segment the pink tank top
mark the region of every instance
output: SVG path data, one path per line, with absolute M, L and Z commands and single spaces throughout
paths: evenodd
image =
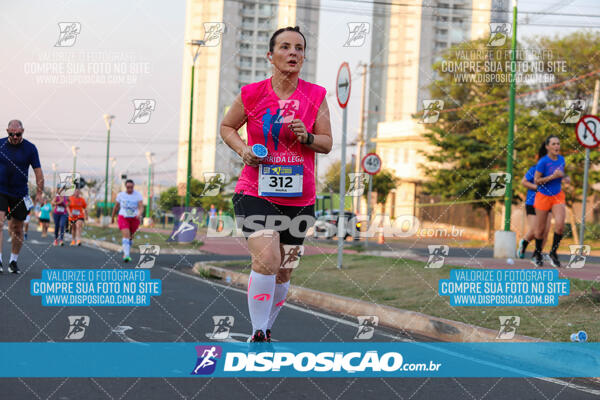
M 296 136 L 289 130 L 289 122 L 297 118 L 302 120 L 309 133 L 313 133 L 314 126 L 318 110 L 326 95 L 326 89 L 318 85 L 299 79 L 295 92 L 286 100 L 281 100 L 273 91 L 270 78 L 262 81 L 243 86 L 241 90 L 241 96 L 247 120 L 248 145 L 261 144 L 266 146 L 268 150 L 268 156 L 263 159 L 262 164 L 279 165 L 303 165 L 302 195 L 294 197 L 265 196 L 259 196 L 258 191 L 259 168 L 244 165 L 234 192 L 262 198 L 276 204 L 294 206 L 307 206 L 315 203 L 315 151 L 297 141 Z

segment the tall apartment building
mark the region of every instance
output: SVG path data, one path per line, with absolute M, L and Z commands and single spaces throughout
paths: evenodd
M 270 37 L 275 30 L 288 26 L 299 26 L 307 41 L 306 58 L 300 77 L 305 80 L 314 81 L 316 74 L 316 63 L 319 16 L 319 1 L 303 2 L 292 0 L 276 2 L 213 0 L 187 0 L 185 40 L 203 40 L 205 36 L 205 23 L 224 22 L 224 28 L 219 45 L 202 47 L 195 64 L 192 145 L 192 177 L 203 181 L 203 172 L 221 172 L 235 178 L 243 166 L 240 159 L 220 138 L 219 129 L 221 121 L 227 110 L 244 85 L 262 80 L 271 75 L 271 66 L 266 57 Z M 185 186 L 187 170 L 190 101 L 191 69 L 193 58 L 190 46 L 186 45 L 183 56 L 183 71 L 180 122 L 177 182 L 180 189 Z M 246 129 L 242 128 L 240 133 L 244 138 Z
M 387 210 L 390 214 L 414 213 L 415 184 L 424 178 L 417 165 L 425 161 L 417 149 L 426 150 L 428 146 L 423 136 L 423 126 L 410 117 L 423 109 L 423 100 L 429 99 L 427 86 L 434 81 L 432 65 L 448 47 L 466 41 L 490 36 L 489 22 L 508 22 L 509 0 L 407 0 L 399 4 L 375 4 L 373 14 L 371 61 L 374 65 L 369 72 L 367 128 L 367 138 L 373 140 L 376 150 L 382 159 L 384 168 L 390 169 L 403 181 L 388 201 Z

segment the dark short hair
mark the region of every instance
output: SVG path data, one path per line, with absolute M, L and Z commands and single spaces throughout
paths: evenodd
M 299 33 L 303 38 L 304 40 L 304 49 L 306 52 L 306 40 L 305 36 L 300 31 L 299 25 L 294 27 L 288 26 L 289 27 L 279 29 L 273 33 L 273 34 L 270 39 L 269 44 L 269 52 L 273 52 L 275 44 L 276 37 L 280 34 L 286 31 L 290 31 Z
M 128 179 L 125 181 L 125 185 L 127 185 L 129 183 L 133 184 L 134 185 L 135 185 L 133 180 L 132 179 Z

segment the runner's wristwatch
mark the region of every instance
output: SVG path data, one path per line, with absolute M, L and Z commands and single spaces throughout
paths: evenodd
M 309 145 L 313 144 L 314 140 L 314 135 L 310 133 L 307 132 L 307 139 L 305 143 L 303 144 Z

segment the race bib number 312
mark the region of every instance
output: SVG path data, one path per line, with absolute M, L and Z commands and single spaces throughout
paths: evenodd
M 286 166 L 276 165 L 269 165 L 261 164 L 259 167 L 259 196 L 284 197 L 297 197 L 302 196 L 303 170 L 303 165 L 290 165 Z

